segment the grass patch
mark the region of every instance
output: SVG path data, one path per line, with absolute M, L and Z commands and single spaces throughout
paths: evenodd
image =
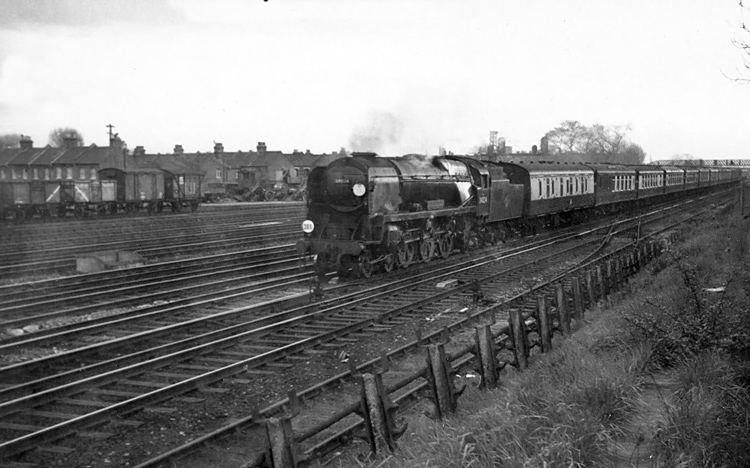
M 666 406 L 666 421 L 657 431 L 655 437 L 655 451 L 665 466 L 710 467 L 750 467 L 750 393 L 726 358 L 716 353 L 708 353 L 681 364 L 675 371 L 679 384 L 674 396 L 674 402 Z

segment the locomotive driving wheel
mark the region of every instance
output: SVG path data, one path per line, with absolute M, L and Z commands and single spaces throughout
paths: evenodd
M 369 253 L 361 253 L 358 259 L 358 274 L 363 278 L 368 279 L 372 277 L 374 268 L 373 267 Z
M 406 268 L 412 264 L 414 260 L 416 253 L 416 249 L 414 241 L 409 243 L 403 243 L 398 246 L 397 252 L 397 256 L 398 264 L 400 268 Z
M 442 258 L 447 259 L 451 254 L 453 250 L 454 246 L 454 242 L 453 237 L 449 234 L 448 234 L 441 237 L 438 242 L 438 248 L 439 254 Z
M 389 273 L 393 271 L 395 267 L 395 263 L 396 263 L 394 255 L 390 253 L 385 256 L 385 258 L 383 261 L 383 268 L 386 273 Z
M 419 244 L 419 250 L 420 258 L 424 263 L 429 262 L 434 254 L 435 248 L 434 242 L 430 239 L 422 239 Z

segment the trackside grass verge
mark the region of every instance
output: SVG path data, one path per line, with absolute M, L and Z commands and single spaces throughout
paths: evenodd
M 728 212 L 683 230 L 677 243 L 611 298 L 611 306 L 587 312 L 587 323 L 579 324 L 573 336 L 564 340 L 556 334 L 552 353 L 532 356 L 530 369 L 522 373 L 505 371 L 500 388 L 486 392 L 470 386 L 458 401 L 459 412 L 443 421 L 430 420 L 426 403 L 403 415 L 409 425 L 395 452 L 374 457 L 368 454 L 368 444 L 356 444 L 314 466 L 386 468 L 467 467 L 745 467 L 750 466 L 750 312 L 749 223 Z

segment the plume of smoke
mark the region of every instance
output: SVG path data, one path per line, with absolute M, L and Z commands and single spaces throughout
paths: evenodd
M 404 124 L 399 117 L 391 113 L 383 111 L 371 111 L 368 116 L 365 123 L 353 132 L 349 140 L 349 146 L 353 152 L 370 152 L 381 153 L 387 148 L 395 146 L 402 137 L 404 130 Z

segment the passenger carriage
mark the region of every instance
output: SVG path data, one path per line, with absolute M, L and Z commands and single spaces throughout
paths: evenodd
M 623 204 L 632 202 L 637 199 L 636 180 L 637 174 L 634 168 L 622 165 L 612 164 L 585 164 L 594 171 L 595 177 L 595 204 L 600 212 L 610 212 L 617 211 Z
M 637 166 L 633 166 L 637 173 L 637 196 L 638 200 L 642 200 L 664 195 L 665 172 L 661 167 L 644 165 L 639 165 Z
M 684 167 L 685 175 L 685 190 L 687 191 L 697 189 L 700 185 L 700 172 L 698 168 L 692 167 Z
M 596 203 L 594 170 L 583 164 L 556 163 L 533 161 L 517 161 L 519 162 L 497 163 L 504 168 L 505 173 L 511 184 L 522 184 L 526 187 L 523 205 L 523 216 L 527 222 L 534 227 L 551 223 L 556 225 L 562 222 L 568 222 L 585 215 L 582 209 L 593 207 Z
M 685 186 L 686 173 L 683 168 L 672 166 L 661 166 L 665 173 L 664 186 L 664 193 L 666 194 L 685 191 Z

